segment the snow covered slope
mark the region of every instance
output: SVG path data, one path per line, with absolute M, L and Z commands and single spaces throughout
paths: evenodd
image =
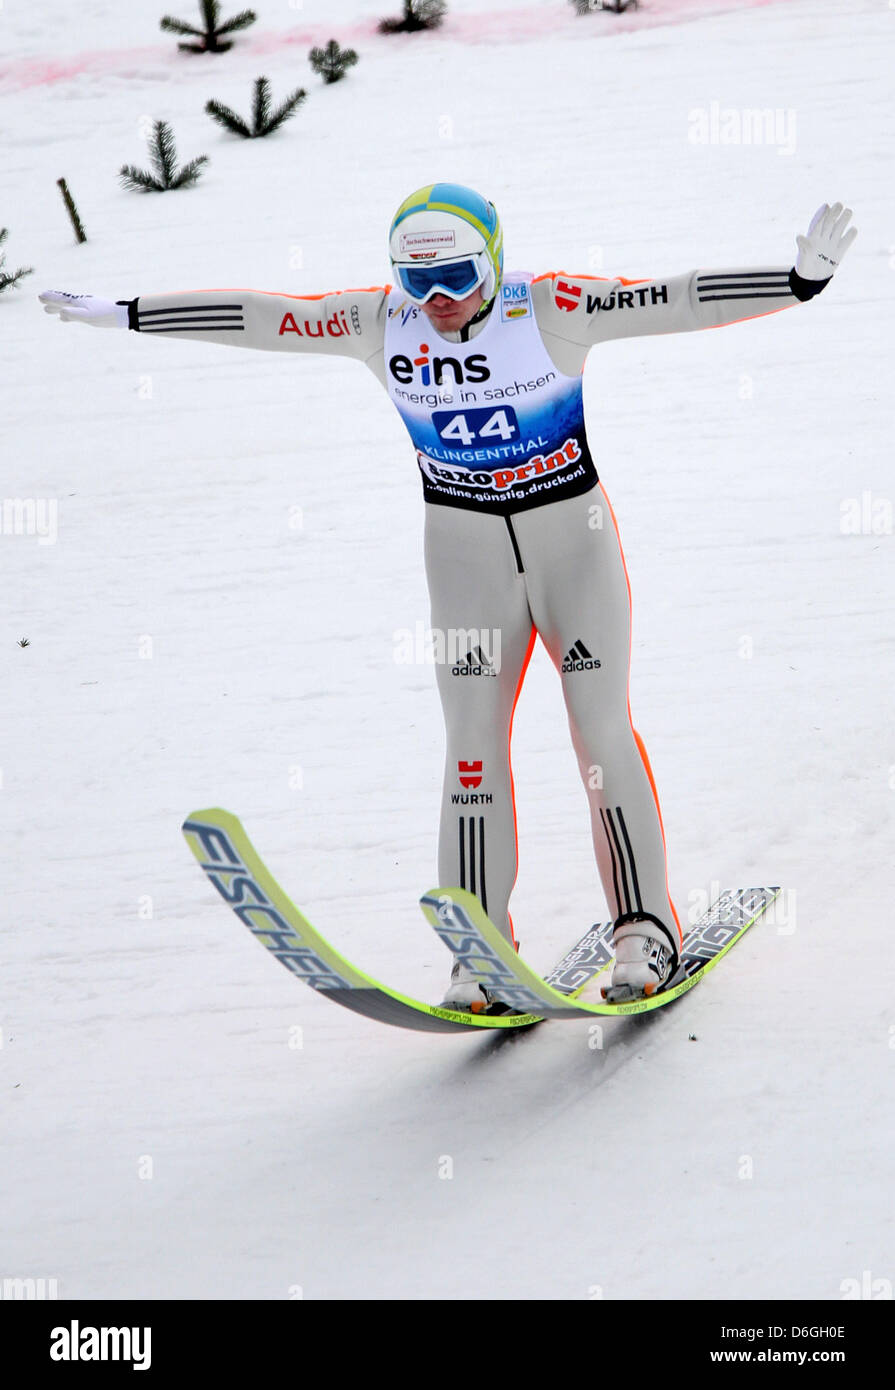
M 50 540 L 16 532 L 14 506 L 3 511 L 1 819 L 3 852 L 0 1276 L 57 1278 L 61 1297 L 510 1299 L 838 1297 L 845 1278 L 895 1278 L 891 1201 L 893 684 L 891 14 L 873 0 L 746 5 L 649 0 L 636 15 L 577 18 L 561 0 L 523 6 L 455 0 L 441 34 L 386 40 L 373 32 L 391 0 L 257 6 L 261 18 L 226 57 L 187 58 L 157 26 L 160 3 L 7 4 L 3 8 L 0 226 L 9 226 L 8 264 L 37 272 L 0 299 L 3 497 L 49 504 Z M 422 502 L 411 449 L 379 386 L 358 366 L 83 329 L 44 317 L 34 295 L 49 286 L 112 296 L 227 285 L 305 292 L 386 281 L 385 233 L 394 207 L 412 188 L 441 177 L 480 186 L 501 209 L 510 266 L 639 275 L 787 260 L 820 201 L 847 200 L 861 233 L 833 286 L 814 304 L 716 332 L 617 344 L 589 360 L 585 389 L 595 457 L 621 526 L 636 605 L 632 703 L 663 796 L 673 895 L 697 911 L 713 883 L 782 883 L 784 907 L 691 996 L 658 1016 L 604 1026 L 554 1025 L 505 1041 L 400 1034 L 340 1011 L 279 971 L 209 892 L 178 832 L 187 811 L 215 803 L 237 811 L 283 885 L 348 956 L 409 994 L 439 998 L 450 964 L 414 904 L 433 881 L 443 738 L 432 667 L 395 662 L 396 633 L 428 624 L 421 546 Z M 513 915 L 527 958 L 545 967 L 604 909 L 556 675 L 539 649 L 517 711 L 514 750 L 522 858 Z M 181 156 L 212 160 L 196 189 L 157 198 L 122 191 L 118 166 L 145 162 L 145 126 L 170 119 Z M 202 111 L 209 96 L 244 111 L 261 73 L 279 96 L 305 85 L 307 104 L 273 139 L 248 143 L 225 135 Z M 777 143 L 695 143 L 693 113 L 778 112 Z M 306 64 L 307 47 L 334 34 L 362 55 L 346 82 L 325 89 Z M 75 247 L 54 180 L 67 176 L 90 239 Z

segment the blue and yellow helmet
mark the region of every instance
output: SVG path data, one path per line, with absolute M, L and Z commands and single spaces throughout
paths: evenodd
M 480 285 L 485 303 L 493 299 L 500 285 L 503 267 L 503 237 L 500 221 L 492 203 L 470 188 L 453 183 L 436 183 L 417 190 L 400 205 L 391 224 L 389 243 L 390 258 L 398 288 L 418 303 L 423 303 L 435 293 L 442 293 L 459 300 Z

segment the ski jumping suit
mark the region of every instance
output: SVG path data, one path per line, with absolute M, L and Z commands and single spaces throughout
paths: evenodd
M 263 349 L 344 355 L 365 362 L 388 391 L 416 446 L 426 505 L 425 553 L 436 647 L 437 679 L 448 735 L 438 860 L 438 882 L 470 889 L 507 937 L 513 939 L 508 904 L 516 873 L 517 851 L 510 740 L 514 707 L 537 632 L 559 672 L 577 759 L 590 807 L 597 865 L 612 916 L 653 916 L 680 943 L 680 925 L 668 891 L 663 825 L 650 766 L 629 709 L 630 589 L 615 520 L 594 464 L 584 426 L 582 373 L 589 348 L 609 339 L 710 328 L 774 312 L 810 298 L 822 286 L 778 265 L 769 269 L 723 270 L 636 281 L 554 273 L 506 276 L 488 314 L 449 338 L 440 336 L 417 307 L 390 288 L 348 290 L 317 296 L 222 290 L 143 296 L 129 302 L 129 326 L 137 331 Z

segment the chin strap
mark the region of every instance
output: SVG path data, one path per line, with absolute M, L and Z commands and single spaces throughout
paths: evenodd
M 460 336 L 460 341 L 464 342 L 468 340 L 470 335 L 470 331 L 473 327 L 487 318 L 491 311 L 496 300 L 496 295 L 479 309 L 472 318 L 459 330 Z

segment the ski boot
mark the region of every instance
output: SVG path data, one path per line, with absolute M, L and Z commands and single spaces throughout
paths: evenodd
M 489 991 L 482 987 L 472 973 L 458 960 L 454 960 L 451 975 L 451 983 L 441 1003 L 442 1007 L 464 1012 L 481 1013 L 487 1012 L 494 1001 Z
M 471 972 L 456 959 L 452 968 L 450 986 L 440 1006 L 458 1011 L 494 1015 L 514 1014 L 520 1012 L 504 1003 L 478 982 Z
M 656 918 L 648 914 L 625 914 L 617 920 L 613 933 L 615 959 L 609 984 L 602 987 L 603 998 L 609 1003 L 619 1003 L 651 996 L 668 984 L 678 964 L 678 950 L 667 928 Z

